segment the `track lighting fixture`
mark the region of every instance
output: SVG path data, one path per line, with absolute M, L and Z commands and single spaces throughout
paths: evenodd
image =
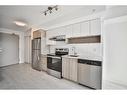
M 47 13 L 50 13 L 50 15 L 53 11 L 54 8 L 57 12 L 58 8 L 58 6 L 57 5 L 55 6 L 50 7 L 52 6 L 50 6 L 46 9 L 48 10 L 43 11 L 43 12 L 46 17 Z

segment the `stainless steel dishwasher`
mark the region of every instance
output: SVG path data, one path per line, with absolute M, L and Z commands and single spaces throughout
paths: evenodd
M 101 61 L 97 61 L 82 59 L 78 59 L 78 83 L 92 88 L 97 89 L 101 89 L 101 85 L 102 75 L 102 65 L 101 67 L 102 62 Z

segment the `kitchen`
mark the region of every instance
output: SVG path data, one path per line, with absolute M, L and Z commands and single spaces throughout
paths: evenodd
M 34 19 L 30 22 L 35 22 L 36 25 L 29 25 L 25 29 L 18 26 L 18 29 L 16 26 L 13 28 L 8 27 L 4 27 L 7 22 L 3 23 L 3 27 L 0 28 L 0 32 L 12 33 L 15 27 L 15 30 L 13 35 L 19 35 L 19 49 L 19 57 L 20 59 L 18 63 L 20 64 L 24 63 L 31 66 L 30 67 L 33 71 L 30 72 L 44 73 L 44 76 L 52 77 L 52 79 L 60 81 L 66 80 L 65 81 L 74 83 L 76 86 L 80 86 L 87 89 L 111 89 L 116 88 L 125 89 L 126 86 L 116 85 L 118 83 L 124 84 L 125 80 L 119 79 L 117 74 L 113 76 L 113 72 L 109 77 L 107 73 L 108 69 L 112 70 L 109 64 L 105 64 L 106 61 L 112 62 L 114 61 L 108 60 L 107 54 L 110 54 L 109 48 L 109 42 L 111 46 L 114 41 L 110 36 L 110 34 L 103 34 L 106 33 L 110 33 L 112 30 L 109 24 L 112 23 L 112 18 L 114 23 L 116 19 L 122 22 L 119 17 L 122 19 L 126 19 L 125 14 L 126 10 L 126 6 L 120 7 L 122 6 L 91 6 L 93 5 L 87 6 L 76 6 L 53 5 L 55 6 L 20 6 L 18 10 L 17 6 L 10 7 L 12 6 L 1 6 L 1 13 L 8 10 L 15 10 L 15 15 L 20 11 L 26 10 L 26 15 L 28 11 L 32 10 L 36 12 L 35 13 L 41 10 L 42 14 L 37 14 L 38 19 L 36 22 L 36 18 L 31 17 L 29 18 Z M 110 76 L 109 80 L 113 80 L 116 84 L 108 84 L 104 85 L 104 83 Z M 105 40 L 109 37 L 112 42 Z M 123 13 L 115 10 L 119 10 L 123 9 Z M 113 10 L 115 12 L 115 16 L 111 14 Z M 19 33 L 17 30 L 26 31 Z M 6 13 L 2 13 L 3 19 Z M 41 15 L 45 20 L 41 21 Z M 117 81 L 114 80 L 115 77 L 119 80 Z M 125 46 L 122 43 L 121 47 Z M 43 7 L 46 9 L 42 11 Z M 11 17 L 14 15 L 10 13 Z M 121 17 L 120 15 L 125 16 L 125 17 Z M 23 21 L 20 22 L 20 26 Z M 37 21 L 39 23 L 37 27 Z M 5 66 L 3 63 L 1 66 Z M 114 67 L 113 63 L 111 67 Z M 119 81 L 123 81 L 123 83 L 119 82 Z M 110 68 L 107 69 L 108 65 Z M 109 32 L 104 32 L 106 30 Z M 117 35 L 115 39 L 117 40 Z M 0 48 L 1 52 L 3 50 Z M 14 65 L 13 63 L 9 65 Z M 122 29 L 125 27 L 121 27 Z M 108 49 L 106 48 L 104 47 L 108 47 Z M 22 13 L 18 14 L 21 15 Z M 12 23 L 15 24 L 17 23 Z M 123 38 L 123 33 L 122 36 Z M 107 82 L 110 83 L 112 82 Z M 55 88 L 58 89 L 60 88 Z
M 94 63 L 93 66 L 95 68 L 97 67 L 97 71 L 96 69 L 93 69 L 97 73 L 93 73 L 93 75 L 98 76 L 93 78 L 96 80 L 92 80 L 95 84 L 92 88 L 101 89 L 101 71 L 102 54 L 101 49 L 102 51 L 101 40 L 101 20 L 97 18 L 97 19 L 82 21 L 84 22 L 80 22 L 70 25 L 64 26 L 47 31 L 46 32 L 46 36 L 45 36 L 42 34 L 42 42 L 47 43 L 42 45 L 41 47 L 46 47 L 46 45 L 49 45 L 49 54 L 46 54 L 42 52 L 42 62 L 39 64 L 42 64 L 40 68 L 38 69 L 42 68 L 42 70 L 47 71 L 47 73 L 54 76 L 59 78 L 64 77 L 62 78 L 68 79 L 75 82 L 80 83 L 78 80 L 80 80 L 82 79 L 78 79 L 78 77 L 81 73 L 80 72 L 82 72 L 85 70 L 81 71 L 79 70 L 83 68 L 78 67 L 78 60 L 84 60 L 83 64 L 84 63 L 87 61 L 89 61 L 89 63 Z M 76 39 L 76 42 L 69 43 L 69 39 L 70 40 Z M 39 34 L 39 30 L 34 32 Z M 46 48 L 41 48 L 44 50 L 42 51 L 46 51 Z M 92 67 L 92 65 L 93 64 L 89 64 L 87 68 L 91 65 Z M 44 38 L 47 39 L 45 41 L 47 42 L 44 42 Z M 80 37 L 83 41 L 81 43 Z M 47 56 L 47 61 L 46 61 L 45 57 Z M 99 63 L 100 63 L 100 65 L 96 65 Z M 90 78 L 88 79 L 94 79 L 92 78 L 94 77 Z M 98 84 L 99 83 L 98 87 L 96 84 Z M 79 42 L 77 41 L 78 39 L 79 41 Z M 64 56 L 62 56 L 62 55 L 66 55 Z M 87 72 L 91 73 L 88 71 L 87 71 Z M 99 79 L 96 79 L 97 77 Z M 82 81 L 81 81 L 81 85 L 82 83 Z M 44 31 L 41 32 L 43 33 Z M 60 66 L 58 65 L 61 64 Z M 43 35 L 44 37 L 43 39 Z M 47 69 L 46 67 L 47 65 Z M 78 75 L 78 71 L 79 73 Z M 83 82 L 85 82 L 84 80 Z M 87 86 L 89 86 L 88 84 Z M 38 39 L 38 36 L 37 37 Z M 45 62 L 44 60 L 45 59 Z

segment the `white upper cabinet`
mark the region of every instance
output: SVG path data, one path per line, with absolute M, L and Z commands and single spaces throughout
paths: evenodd
M 52 41 L 48 39 L 51 38 L 55 36 L 64 35 L 66 35 L 66 38 L 75 37 L 88 36 L 101 35 L 101 23 L 100 19 L 93 19 L 95 20 L 86 21 L 78 23 L 71 25 L 65 26 L 50 30 L 51 31 L 47 31 L 47 35 L 46 38 L 47 44 L 51 45 L 49 44 L 53 45 L 57 42 L 56 41 Z
M 73 24 L 72 31 L 73 31 L 72 35 L 73 37 L 77 37 L 81 36 L 80 27 L 80 23 L 76 23 L 78 24 Z
M 90 22 L 88 21 L 84 22 L 81 23 L 81 28 L 80 35 L 83 36 L 89 36 L 90 34 Z
M 52 36 L 53 36 L 65 35 L 66 34 L 66 30 L 65 27 L 59 27 L 61 28 L 57 28 L 52 30 L 53 32 Z
M 70 26 L 66 26 L 65 29 L 66 34 L 66 38 L 68 38 L 72 37 L 72 25 L 68 25 Z
M 96 20 L 91 20 L 90 23 L 90 35 L 100 35 L 101 33 L 101 23 L 100 19 L 94 19 Z
M 46 44 L 49 45 L 55 45 L 56 43 L 56 41 L 50 40 L 49 39 L 53 37 L 55 35 L 54 31 L 50 30 L 51 31 L 46 31 Z
M 52 36 L 53 37 L 60 35 L 60 29 L 58 28 L 56 29 L 51 30 L 53 31 Z
M 66 27 L 60 27 L 59 30 L 60 34 L 59 32 L 59 35 L 66 35 Z

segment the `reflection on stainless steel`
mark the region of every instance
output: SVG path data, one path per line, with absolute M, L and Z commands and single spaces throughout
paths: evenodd
M 40 71 L 41 69 L 39 65 L 40 60 L 41 58 L 40 59 L 41 55 L 41 38 L 36 38 L 32 40 L 32 68 Z
M 54 54 L 47 54 L 47 65 L 48 71 L 47 69 L 48 74 L 52 75 L 58 78 L 59 78 L 63 77 L 61 76 L 62 72 L 62 55 L 67 55 L 69 51 L 68 48 L 57 48 L 56 47 L 55 52 Z
M 0 53 L 3 52 L 2 48 L 1 50 L 0 48 Z
M 78 64 L 79 62 L 78 67 L 78 82 L 83 85 L 96 89 L 101 89 L 102 72 L 101 61 L 86 60 L 84 59 L 78 59 Z

